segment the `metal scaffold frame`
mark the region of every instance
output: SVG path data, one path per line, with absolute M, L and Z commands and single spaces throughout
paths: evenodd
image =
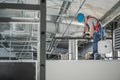
M 40 12 L 40 14 L 39 12 L 40 18 L 39 16 L 40 20 L 32 20 L 30 19 L 24 21 L 26 22 L 30 22 L 30 24 L 35 23 L 35 24 L 39 24 L 37 32 L 38 32 L 37 39 L 38 40 L 34 42 L 36 43 L 37 41 L 37 61 L 33 60 L 27 60 L 29 61 L 31 62 L 34 61 L 36 62 L 36 80 L 45 80 L 46 60 L 46 0 L 38 0 L 39 2 L 39 4 L 35 5 L 30 4 L 26 4 L 10 3 L 0 3 L 1 7 L 0 5 L 0 9 L 10 9 L 25 10 L 32 10 L 36 11 L 36 10 Z M 4 19 L 2 20 L 0 20 L 0 22 L 4 23 L 9 22 L 13 21 L 12 20 L 11 16 L 10 18 L 1 17 L 3 18 L 0 18 L 0 19 Z M 19 61 L 22 62 L 26 61 L 26 60 L 22 60 L 23 59 L 19 60 L 9 60 L 11 61 L 15 61 L 15 62 Z M 19 25 L 19 21 L 14 20 L 17 22 L 15 24 L 18 22 Z M 25 22 L 23 21 L 21 20 L 21 22 Z M 12 42 L 11 40 L 10 42 Z M 37 23 L 38 22 L 40 23 Z

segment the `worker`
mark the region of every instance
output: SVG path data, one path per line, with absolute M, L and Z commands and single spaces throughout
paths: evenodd
M 100 32 L 101 28 L 100 30 L 101 26 L 101 23 L 100 25 L 99 19 L 95 18 L 97 17 L 90 16 L 90 15 L 85 17 L 84 14 L 80 13 L 79 13 L 77 18 L 78 18 L 79 23 L 80 22 L 84 22 L 84 24 L 83 37 L 85 35 L 87 31 L 90 32 L 88 36 L 86 37 L 89 38 L 93 38 L 93 51 L 91 55 L 90 53 L 90 57 L 94 59 L 95 54 L 97 54 L 97 56 L 101 57 L 98 55 L 98 41 L 100 40 L 100 36 L 101 30 Z

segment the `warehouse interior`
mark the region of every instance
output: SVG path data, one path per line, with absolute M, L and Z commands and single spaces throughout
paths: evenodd
M 119 37 L 120 31 L 120 0 L 0 0 L 0 80 L 120 80 L 120 73 L 119 69 L 120 65 L 120 35 Z M 91 59 L 87 57 L 92 53 L 93 49 L 93 38 L 83 37 L 84 22 L 79 22 L 77 19 L 77 14 L 82 13 L 86 16 L 90 15 L 95 17 L 99 19 L 101 23 L 104 28 L 104 40 L 98 41 L 98 52 L 101 57 L 98 59 L 95 58 Z

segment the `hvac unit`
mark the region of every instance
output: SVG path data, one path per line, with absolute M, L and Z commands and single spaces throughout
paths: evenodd
M 98 53 L 101 54 L 111 53 L 112 51 L 112 41 L 110 40 L 105 40 L 103 41 L 99 41 L 98 44 Z

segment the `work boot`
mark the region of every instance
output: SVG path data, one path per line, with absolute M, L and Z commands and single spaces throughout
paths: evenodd
M 100 60 L 101 59 L 101 55 L 97 53 L 94 54 L 94 59 L 96 60 Z
M 94 53 L 90 54 L 90 59 L 94 60 L 94 54 L 92 54 Z

